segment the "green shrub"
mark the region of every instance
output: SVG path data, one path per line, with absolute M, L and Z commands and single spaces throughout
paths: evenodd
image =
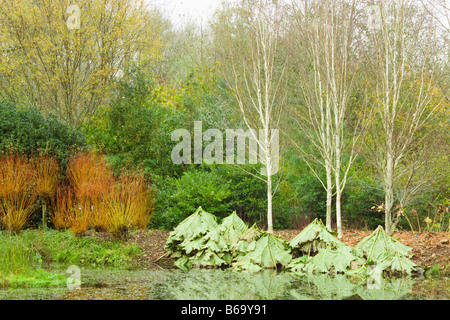
M 108 155 L 108 159 L 114 170 L 134 170 L 138 169 L 144 172 L 146 177 L 157 183 L 162 176 L 180 176 L 184 168 L 173 164 L 171 158 L 171 150 L 176 143 L 171 141 L 171 132 L 179 128 L 183 128 L 182 112 L 170 107 L 161 104 L 152 97 L 155 89 L 155 82 L 137 71 L 132 81 L 119 83 L 114 98 L 108 106 L 99 108 L 97 113 L 87 122 L 83 125 L 82 130 L 86 136 L 89 143 Z
M 265 222 L 267 213 L 267 186 L 265 182 L 247 173 L 241 169 L 233 166 L 225 165 L 217 165 L 211 169 L 219 175 L 224 182 L 228 183 L 231 193 L 228 202 L 229 207 L 228 212 L 236 211 L 239 216 L 250 225 L 256 222 L 262 226 Z M 277 218 L 277 214 L 274 210 L 274 217 Z M 244 169 L 250 171 L 249 167 Z
M 171 178 L 167 179 L 167 183 L 163 188 L 158 190 L 156 201 L 156 207 L 154 216 L 151 222 L 151 226 L 166 229 L 172 229 L 188 216 L 194 212 L 202 204 L 205 209 L 212 214 L 220 218 L 224 217 L 229 213 L 231 205 L 230 200 L 231 196 L 230 183 L 226 181 L 215 171 L 193 170 L 184 173 L 180 179 Z
M 86 143 L 82 134 L 57 120 L 55 116 L 49 115 L 46 119 L 37 109 L 31 108 L 17 108 L 13 105 L 8 103 L 0 102 L 0 152 L 13 151 L 30 156 L 42 153 L 47 153 L 60 161 L 64 168 L 68 156 L 71 151 L 85 147 Z
M 316 218 L 323 220 L 326 218 L 326 194 L 325 190 L 318 179 L 314 175 L 303 163 L 296 161 L 294 167 L 288 168 L 287 181 L 286 183 L 289 185 L 289 189 L 290 194 L 286 194 L 287 200 L 292 203 L 292 207 L 295 207 L 297 211 L 297 217 L 296 226 L 304 226 L 308 224 Z
M 363 228 L 371 230 L 375 229 L 380 225 L 384 225 L 384 211 L 382 212 L 372 209 L 372 207 L 381 205 L 384 201 L 384 195 L 381 185 L 377 185 L 368 179 L 355 179 L 350 181 L 344 191 L 342 203 L 343 203 L 343 218 L 345 221 L 346 227 L 350 228 Z
M 267 187 L 264 182 L 233 166 L 225 165 L 198 165 L 185 172 L 181 178 L 167 178 L 159 185 L 156 195 L 155 213 L 150 224 L 150 228 L 173 229 L 183 220 L 201 206 L 207 211 L 220 219 L 225 217 L 231 212 L 236 211 L 239 216 L 250 225 L 256 223 L 264 228 L 266 224 L 267 204 Z M 287 201 L 287 194 L 283 191 L 279 191 L 274 198 L 274 226 L 279 229 L 291 227 L 292 221 L 296 208 L 292 208 Z

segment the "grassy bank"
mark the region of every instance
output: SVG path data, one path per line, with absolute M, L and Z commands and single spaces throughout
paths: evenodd
M 54 266 L 65 268 L 71 265 L 75 265 L 81 268 L 108 268 L 121 269 L 130 268 L 130 262 L 136 255 L 140 254 L 139 246 L 112 239 L 102 239 L 98 237 L 76 237 L 70 232 L 60 232 L 53 230 L 26 230 L 14 235 L 4 231 L 0 232 L 0 286 L 19 286 L 42 287 L 66 284 L 66 276 L 62 274 L 56 274 L 49 271 Z

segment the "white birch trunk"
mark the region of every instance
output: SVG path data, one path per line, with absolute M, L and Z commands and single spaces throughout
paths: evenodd
M 341 152 L 340 147 L 337 147 L 335 151 L 336 153 L 335 173 L 336 195 L 336 226 L 338 234 L 338 238 L 341 238 L 343 234 L 342 227 L 341 203 L 342 192 L 341 183 L 340 168 L 341 170 Z M 340 140 L 338 134 L 336 137 L 337 142 L 336 143 L 340 143 L 339 140 Z
M 394 202 L 393 185 L 394 163 L 392 153 L 390 150 L 387 153 L 386 166 L 385 189 L 385 230 L 387 234 L 391 234 L 392 230 L 391 229 L 391 219 L 393 204 Z
M 332 175 L 331 166 L 327 160 L 326 169 L 326 178 L 327 182 L 326 189 L 326 226 L 331 232 L 332 228 L 332 198 L 333 194 Z

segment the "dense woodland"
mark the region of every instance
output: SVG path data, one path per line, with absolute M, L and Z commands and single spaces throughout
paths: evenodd
M 374 229 L 381 224 L 389 233 L 396 229 L 445 231 L 450 227 L 450 76 L 449 9 L 444 2 L 434 0 L 412 1 L 297 0 L 291 1 L 242 0 L 223 3 L 208 23 L 174 25 L 150 3 L 140 0 L 76 0 L 77 9 L 68 9 L 73 0 L 0 0 L 0 149 L 2 153 L 0 173 L 1 227 L 7 228 L 8 205 L 13 206 L 6 181 L 22 167 L 24 197 L 20 201 L 33 203 L 26 226 L 83 229 L 88 227 L 87 221 L 68 224 L 63 215 L 83 204 L 92 209 L 94 198 L 114 211 L 118 202 L 109 186 L 117 182 L 121 187 L 117 197 L 129 198 L 145 209 L 130 218 L 137 226 L 171 230 L 200 207 L 219 218 L 227 217 L 233 211 L 250 225 L 256 222 L 263 229 L 291 229 L 305 226 L 317 217 L 340 235 L 345 228 Z M 264 131 L 259 164 L 232 165 L 224 163 L 174 164 L 170 155 L 178 142 L 171 139 L 174 130 L 187 129 L 194 136 L 194 121 L 202 121 L 202 130 L 252 129 Z M 279 167 L 274 175 L 270 175 L 273 129 L 279 129 Z M 36 172 L 58 177 L 45 191 L 25 185 L 27 181 L 39 181 Z M 99 221 L 90 226 L 110 228 Z M 89 188 L 83 183 L 81 172 L 90 183 Z M 116 222 L 114 232 L 118 227 L 129 220 Z M 270 173 L 262 176 L 261 167 Z

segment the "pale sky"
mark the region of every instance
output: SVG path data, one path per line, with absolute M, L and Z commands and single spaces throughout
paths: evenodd
M 212 15 L 215 10 L 220 4 L 223 0 L 146 0 L 150 3 L 155 3 L 161 10 L 165 14 L 169 17 L 175 25 L 180 24 L 189 21 L 193 21 L 206 23 L 207 21 Z
M 236 0 L 145 0 L 150 4 L 154 4 L 159 7 L 162 12 L 167 16 L 168 16 L 175 26 L 188 22 L 206 23 L 211 18 L 213 13 L 222 1 L 230 2 Z M 449 13 L 443 7 L 439 7 L 440 9 L 438 12 L 437 16 L 448 30 L 450 26 Z M 431 3 L 444 3 L 447 10 L 450 6 L 450 0 L 432 0 Z

